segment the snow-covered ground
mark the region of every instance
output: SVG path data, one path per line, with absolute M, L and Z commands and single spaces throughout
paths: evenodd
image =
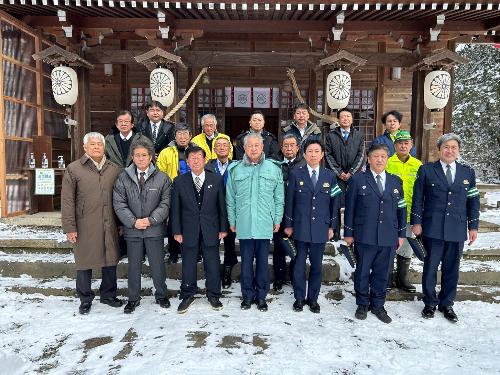
M 261 313 L 254 307 L 248 311 L 240 310 L 239 283 L 223 296 L 224 310 L 217 312 L 212 310 L 204 298 L 200 298 L 184 316 L 176 313 L 178 299 L 172 299 L 172 308 L 164 310 L 154 303 L 153 297 L 144 297 L 134 314 L 125 316 L 121 308 L 114 309 L 95 301 L 89 316 L 82 316 L 77 313 L 78 301 L 71 297 L 46 297 L 42 295 L 23 295 L 5 290 L 10 280 L 1 280 L 0 285 L 0 374 L 10 375 L 27 373 L 64 374 L 305 374 L 498 374 L 500 370 L 499 304 L 467 301 L 456 303 L 455 309 L 460 319 L 457 324 L 451 324 L 438 312 L 433 320 L 421 319 L 422 302 L 387 302 L 386 308 L 395 321 L 387 326 L 370 314 L 365 322 L 354 319 L 355 302 L 351 284 L 323 286 L 319 301 L 322 310 L 320 314 L 313 314 L 307 310 L 301 313 L 292 312 L 293 295 L 290 287 L 286 286 L 283 294 L 269 296 L 269 312 Z M 168 287 L 178 289 L 178 282 L 169 280 Z M 330 295 L 344 296 L 340 301 L 326 297 Z M 68 284 L 69 280 L 62 280 L 51 285 Z

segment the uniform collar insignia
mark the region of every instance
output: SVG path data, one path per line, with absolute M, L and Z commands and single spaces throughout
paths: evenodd
M 325 182 L 323 185 L 323 187 L 327 188 L 331 186 L 330 185 L 328 182 Z
M 469 184 L 469 182 L 466 178 L 463 182 L 463 184 Z

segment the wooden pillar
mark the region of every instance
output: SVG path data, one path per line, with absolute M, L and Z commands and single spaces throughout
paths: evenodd
M 378 120 L 382 115 L 385 111 L 384 103 L 385 99 L 385 66 L 377 67 L 377 99 L 375 117 L 375 136 L 379 135 L 383 133 L 383 124 L 379 123 Z M 378 42 L 378 53 L 386 53 L 386 42 Z
M 1 213 L 1 217 L 7 217 L 7 212 L 6 171 L 6 155 L 5 150 L 4 117 L 3 80 L 4 76 L 3 65 L 3 49 L 2 42 L 3 40 L 1 27 L 0 30 L 0 179 L 3 183 L 0 184 L 0 195 Z
M 453 100 L 453 87 L 455 79 L 455 71 L 452 67 L 449 72 L 451 76 L 451 81 L 449 101 L 444 109 L 444 114 L 443 133 L 448 133 L 452 131 L 452 122 Z M 447 48 L 454 52 L 456 48 L 456 43 L 453 39 L 447 42 Z
M 189 97 L 187 101 L 187 119 L 193 133 L 194 134 L 196 130 L 197 114 L 197 88 L 195 88 L 192 93 Z M 191 87 L 191 86 L 194 81 L 195 77 L 195 73 L 192 68 L 188 68 L 188 77 L 187 88 Z
M 411 120 L 411 126 L 410 131 L 414 138 L 415 146 L 417 150 L 417 157 L 424 162 L 428 159 L 428 143 L 429 133 L 424 138 L 424 133 L 430 132 L 423 129 L 423 125 L 430 116 L 430 111 L 424 107 L 424 84 L 426 72 L 424 71 L 416 71 L 413 73 L 412 86 L 412 96 L 411 111 L 412 115 Z
M 120 101 L 120 105 L 122 109 L 129 109 L 129 92 L 128 83 L 127 64 L 120 64 L 120 95 L 121 93 Z M 122 39 L 120 42 L 120 50 L 127 50 L 127 40 Z
M 308 104 L 311 109 L 316 110 L 317 110 L 317 103 L 318 99 L 317 94 L 317 75 L 315 70 L 313 69 L 309 69 L 309 82 L 308 87 L 309 85 L 308 94 Z
M 90 100 L 90 84 L 89 79 L 90 75 L 88 69 L 80 67 L 78 70 L 79 89 L 77 102 L 74 108 L 74 115 L 77 122 L 76 130 L 73 133 L 72 147 L 74 151 L 74 158 L 75 160 L 79 158 L 83 155 L 83 138 L 85 134 L 91 131 Z

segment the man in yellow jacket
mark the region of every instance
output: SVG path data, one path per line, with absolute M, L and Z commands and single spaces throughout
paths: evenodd
M 395 153 L 388 160 L 386 171 L 400 177 L 403 183 L 404 197 L 408 207 L 408 211 L 407 222 L 410 223 L 410 216 L 413 192 L 413 188 L 416 178 L 418 170 L 422 164 L 422 162 L 409 154 L 413 146 L 413 142 L 409 132 L 404 130 L 396 133 L 394 143 Z M 405 240 L 403 245 L 398 252 L 397 257 L 397 270 L 395 280 L 395 286 L 408 292 L 414 293 L 417 289 L 410 284 L 408 279 L 412 253 L 412 250 L 407 240 Z M 389 276 L 388 289 L 392 288 L 393 277 Z M 412 236 L 409 224 L 407 227 L 407 236 Z
M 204 149 L 206 156 L 206 164 L 212 159 L 217 159 L 217 155 L 214 150 L 215 138 L 219 136 L 224 134 L 217 132 L 217 120 L 215 115 L 211 114 L 205 114 L 201 119 L 202 133 L 199 134 L 192 139 L 193 143 Z M 233 154 L 233 146 L 230 141 L 229 159 L 232 160 Z

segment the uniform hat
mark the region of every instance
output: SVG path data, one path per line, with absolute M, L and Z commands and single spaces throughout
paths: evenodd
M 396 133 L 394 142 L 403 141 L 412 140 L 411 133 L 405 130 L 401 130 Z
M 354 250 L 353 245 L 349 246 L 343 245 L 345 244 L 340 244 L 339 247 L 340 252 L 345 256 L 352 268 L 356 268 L 357 259 L 356 254 Z
M 293 239 L 286 237 L 279 236 L 279 240 L 280 244 L 285 251 L 287 255 L 292 259 L 290 260 L 294 260 L 296 255 L 296 248 Z
M 423 245 L 421 236 L 417 236 L 416 238 L 408 237 L 407 238 L 408 242 L 414 253 L 417 258 L 421 261 L 423 261 L 427 254 L 427 252 Z

